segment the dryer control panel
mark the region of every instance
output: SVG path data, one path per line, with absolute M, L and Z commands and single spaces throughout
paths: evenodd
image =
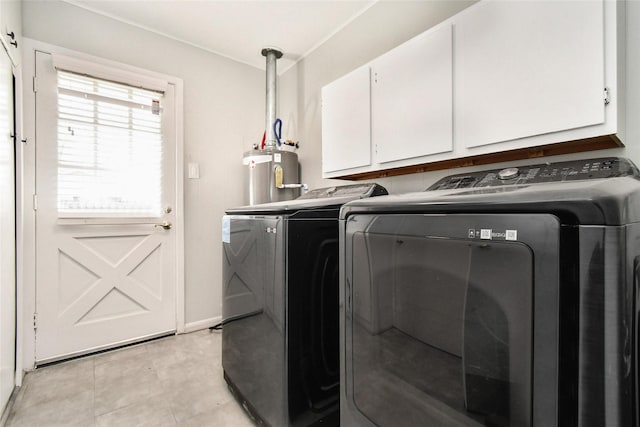
M 384 187 L 374 183 L 365 183 L 361 184 L 355 184 L 329 187 L 310 190 L 297 199 L 309 199 L 332 198 L 343 197 L 366 198 L 389 194 Z
M 473 188 L 553 182 L 609 178 L 625 176 L 639 176 L 638 171 L 634 164 L 627 159 L 612 157 L 530 165 L 482 171 L 453 175 L 443 178 L 430 187 L 426 191 L 453 189 Z

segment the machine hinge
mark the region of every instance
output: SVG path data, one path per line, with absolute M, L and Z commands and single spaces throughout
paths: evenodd
M 36 93 L 37 93 L 38 89 L 37 78 L 36 76 L 33 76 L 33 92 Z
M 33 194 L 33 210 L 36 211 L 37 211 L 38 207 L 38 201 L 37 194 Z
M 606 87 L 604 89 L 604 101 L 605 105 L 608 105 L 610 102 L 610 96 L 609 89 L 610 88 Z

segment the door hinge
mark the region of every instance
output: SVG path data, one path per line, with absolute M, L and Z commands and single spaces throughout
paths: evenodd
M 37 77 L 35 76 L 33 76 L 33 92 L 36 93 L 37 93 L 38 89 L 37 81 Z
M 34 312 L 33 321 L 33 325 L 34 331 L 37 330 L 37 313 Z
M 33 210 L 36 211 L 37 211 L 38 207 L 38 201 L 37 194 L 33 194 Z
M 608 105 L 610 102 L 610 96 L 609 89 L 610 88 L 606 87 L 604 89 L 604 101 L 605 105 Z

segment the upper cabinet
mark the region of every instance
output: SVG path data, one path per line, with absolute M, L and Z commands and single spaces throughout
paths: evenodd
M 561 0 L 517 1 L 483 0 L 367 64 L 371 71 L 371 92 L 349 102 L 358 104 L 371 102 L 370 143 L 372 155 L 368 163 L 341 157 L 339 168 L 323 169 L 323 177 L 367 178 L 443 168 L 461 164 L 469 165 L 620 146 L 623 139 L 624 91 L 624 3 L 613 0 L 595 0 L 583 1 Z M 337 118 L 323 115 L 323 154 L 331 155 L 339 144 L 350 144 L 349 137 L 338 130 L 352 119 L 349 114 Z M 358 143 L 363 147 L 364 133 Z
M 366 66 L 356 70 L 344 77 L 322 88 L 322 148 L 323 174 L 358 167 L 363 167 L 371 165 L 371 142 L 370 75 L 370 68 Z
M 420 35 L 389 52 L 372 63 L 373 78 L 371 99 L 372 107 L 372 138 L 376 162 L 381 163 L 453 151 L 452 104 L 452 33 L 450 24 L 434 30 Z
M 570 129 L 600 124 L 605 122 L 604 31 L 604 10 L 602 1 L 483 1 L 456 17 L 456 34 L 455 107 L 457 143 L 469 148 Z
M 21 55 L 21 37 L 22 33 L 21 2 L 20 0 L 0 0 L 0 35 L 3 39 L 3 43 L 6 47 L 15 66 L 20 63 Z

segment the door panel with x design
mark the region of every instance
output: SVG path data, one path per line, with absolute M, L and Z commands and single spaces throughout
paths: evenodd
M 162 277 L 169 272 L 166 265 L 171 263 L 170 254 L 165 245 L 166 232 L 140 225 L 127 233 L 101 230 L 99 234 L 86 231 L 59 236 L 57 248 L 49 248 L 44 256 L 45 265 L 41 264 L 40 272 L 46 275 L 54 292 L 44 292 L 38 295 L 38 337 L 37 348 L 39 361 L 55 359 L 66 354 L 74 354 L 103 348 L 106 342 L 115 344 L 175 329 L 173 287 L 167 285 L 171 277 Z
M 60 302 L 70 302 L 60 306 L 60 318 L 69 326 L 99 320 L 116 312 L 120 315 L 145 313 L 154 309 L 162 302 L 162 293 L 160 272 L 162 251 L 160 241 L 153 235 L 135 236 L 66 238 L 59 249 L 60 259 L 60 281 L 67 286 L 61 287 L 61 292 L 67 294 Z M 109 247 L 122 246 L 124 252 L 120 260 L 109 259 L 109 254 L 91 247 L 89 242 Z M 122 240 L 133 238 L 139 241 L 130 251 Z M 83 280 L 83 275 L 77 275 L 78 268 L 88 277 L 88 281 Z M 77 267 L 75 272 L 72 266 Z

